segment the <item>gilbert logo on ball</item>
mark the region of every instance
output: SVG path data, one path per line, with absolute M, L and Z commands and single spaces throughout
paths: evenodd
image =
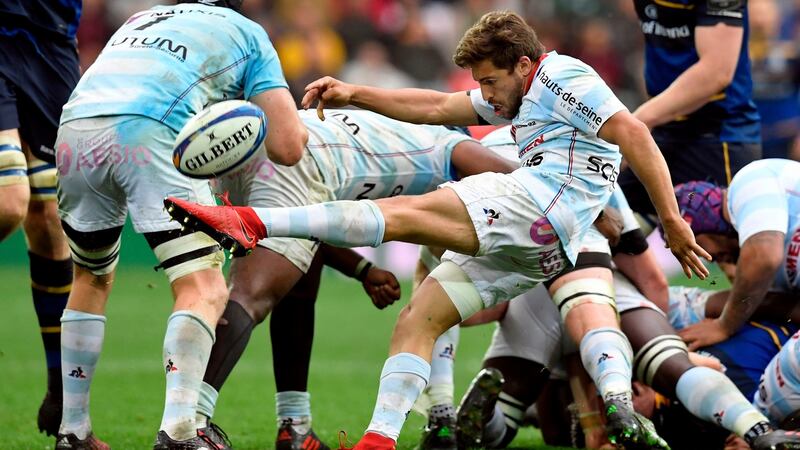
M 212 178 L 230 172 L 242 166 L 260 150 L 267 133 L 267 121 L 261 109 L 254 104 L 241 100 L 228 100 L 207 107 L 186 123 L 178 135 L 173 152 L 173 163 L 180 173 L 190 177 L 203 179 Z

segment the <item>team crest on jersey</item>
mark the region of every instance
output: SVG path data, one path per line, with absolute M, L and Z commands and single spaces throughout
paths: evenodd
M 495 220 L 499 220 L 500 216 L 500 212 L 493 209 L 482 208 L 487 217 L 487 221 L 488 225 L 492 225 Z

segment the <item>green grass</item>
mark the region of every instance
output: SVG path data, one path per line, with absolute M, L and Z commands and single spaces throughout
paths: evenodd
M 168 283 L 163 274 L 141 266 L 126 267 L 123 260 L 108 307 L 106 339 L 91 392 L 91 406 L 94 431 L 116 449 L 150 449 L 159 424 L 163 402 L 164 377 L 160 358 L 163 335 L 172 303 Z M 374 403 L 378 378 L 388 347 L 389 338 L 399 305 L 386 311 L 375 310 L 357 283 L 332 274 L 324 278 L 317 308 L 316 336 L 310 378 L 315 429 L 324 440 L 335 447 L 338 430 L 346 430 L 354 442 L 368 425 Z M 0 284 L 3 288 L 4 324 L 0 329 L 0 429 L 5 433 L 3 449 L 53 449 L 53 439 L 38 433 L 35 423 L 36 412 L 45 390 L 44 356 L 29 292 L 27 268 L 23 266 L 0 266 Z M 230 434 L 236 449 L 272 448 L 276 433 L 273 379 L 267 329 L 266 323 L 256 329 L 248 349 L 221 393 L 215 420 Z M 493 329 L 492 325 L 465 329 L 462 333 L 456 366 L 456 398 L 460 398 L 469 381 L 479 367 Z M 412 413 L 401 435 L 398 449 L 412 449 L 416 443 L 424 420 Z M 521 448 L 544 448 L 536 432 L 529 428 L 522 431 L 512 446 Z M 411 292 L 404 284 L 404 297 Z

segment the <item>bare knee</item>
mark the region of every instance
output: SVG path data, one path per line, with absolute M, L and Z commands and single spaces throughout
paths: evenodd
M 30 250 L 36 254 L 52 260 L 61 260 L 69 257 L 69 248 L 60 221 L 56 201 L 30 201 L 28 208 L 27 216 L 24 223 L 24 227 Z
M 0 242 L 8 237 L 24 221 L 28 211 L 29 195 L 30 197 L 28 184 L 20 184 L 7 186 L 0 188 L 0 196 L 2 196 L 2 201 L 0 201 Z
M 256 280 L 237 280 L 237 276 L 231 279 L 231 285 L 230 300 L 239 303 L 242 307 L 255 322 L 257 324 L 262 323 L 275 307 L 280 299 L 272 290 L 270 286 L 260 283 Z

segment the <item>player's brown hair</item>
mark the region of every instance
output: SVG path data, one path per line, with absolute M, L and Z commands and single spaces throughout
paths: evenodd
M 545 49 L 533 29 L 518 14 L 508 11 L 493 11 L 483 15 L 478 22 L 465 32 L 456 49 L 453 60 L 459 67 L 468 68 L 488 59 L 497 67 L 512 71 L 520 57 L 527 56 L 534 62 L 544 53 Z

